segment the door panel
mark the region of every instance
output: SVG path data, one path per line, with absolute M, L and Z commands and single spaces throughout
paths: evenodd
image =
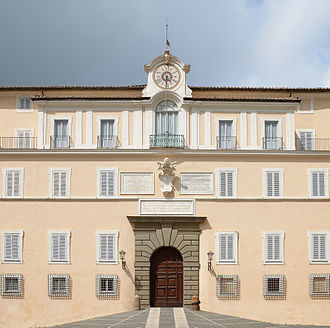
M 183 263 L 181 255 L 178 251 L 170 247 L 163 247 L 154 253 L 151 258 L 150 281 L 150 305 L 158 307 L 179 307 L 183 306 Z

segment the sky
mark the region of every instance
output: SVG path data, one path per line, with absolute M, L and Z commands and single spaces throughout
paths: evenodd
M 165 51 L 165 24 L 167 16 L 172 54 L 191 66 L 191 71 L 186 78 L 190 86 L 229 86 L 302 87 L 330 87 L 330 0 L 0 0 L 0 85 L 122 85 L 145 84 L 148 79 L 143 67 Z

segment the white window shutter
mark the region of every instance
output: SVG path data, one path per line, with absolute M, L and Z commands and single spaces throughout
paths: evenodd
M 117 232 L 99 232 L 97 233 L 98 243 L 98 262 L 103 263 L 116 263 L 117 259 L 116 255 L 117 249 Z
M 219 176 L 220 178 L 220 196 L 222 197 L 226 197 L 226 172 L 221 172 Z
M 266 180 L 267 188 L 267 195 L 268 197 L 272 197 L 273 195 L 273 176 L 272 172 L 267 172 Z
M 13 190 L 13 181 L 14 179 L 13 175 L 13 171 L 10 170 L 6 172 L 6 196 L 12 196 L 14 195 Z
M 273 172 L 273 196 L 277 196 L 276 197 L 280 196 L 280 176 L 279 172 Z
M 264 252 L 264 263 L 282 263 L 284 260 L 283 256 L 284 242 L 284 233 L 282 232 L 276 232 L 272 233 L 263 233 L 264 247 L 263 254 Z
M 227 260 L 227 240 L 226 235 L 220 235 L 219 246 L 220 261 L 223 260 L 223 261 Z
M 326 247 L 326 234 L 312 234 L 312 260 L 315 261 L 325 261 L 327 260 Z
M 222 263 L 236 263 L 237 261 L 237 233 L 235 232 L 227 232 L 225 233 L 216 233 L 217 235 L 217 262 Z
M 60 234 L 59 237 L 59 260 L 64 261 L 68 260 L 67 259 L 67 235 L 65 234 Z
M 68 262 L 68 256 L 69 238 L 69 234 L 66 232 L 54 232 L 50 234 L 51 251 L 50 249 L 50 261 L 53 262 Z
M 319 196 L 325 196 L 325 173 L 323 172 L 319 172 L 318 176 L 319 180 L 318 178 L 319 186 Z
M 58 172 L 53 172 L 53 196 L 58 197 L 59 195 L 59 189 L 60 181 L 59 177 L 60 173 Z
M 65 171 L 61 171 L 60 174 L 61 179 L 60 180 L 61 183 L 60 196 L 64 197 L 67 196 L 67 172 Z
M 5 262 L 8 261 L 20 262 L 21 261 L 22 251 L 22 233 L 20 232 L 4 232 L 3 237 L 3 259 Z
M 116 185 L 116 180 L 115 182 L 116 176 L 116 172 L 115 168 L 110 170 L 100 170 L 99 175 L 99 195 L 102 197 L 111 197 L 116 195 L 116 189 L 115 191 Z

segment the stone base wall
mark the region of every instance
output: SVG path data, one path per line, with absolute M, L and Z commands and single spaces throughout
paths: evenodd
M 135 272 L 136 292 L 141 298 L 141 309 L 150 307 L 150 258 L 154 251 L 161 247 L 168 246 L 176 248 L 181 253 L 183 260 L 183 267 L 184 271 L 183 280 L 183 302 L 185 307 L 191 307 L 192 300 L 192 296 L 199 293 L 199 234 L 200 236 L 199 223 L 188 223 L 135 223 L 134 234 L 135 232 Z

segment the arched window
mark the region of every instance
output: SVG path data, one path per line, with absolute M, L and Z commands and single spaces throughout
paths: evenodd
M 178 110 L 176 105 L 174 102 L 166 100 L 158 104 L 156 108 L 156 112 L 155 133 L 157 135 L 165 135 L 163 134 L 176 135 L 178 132 Z

